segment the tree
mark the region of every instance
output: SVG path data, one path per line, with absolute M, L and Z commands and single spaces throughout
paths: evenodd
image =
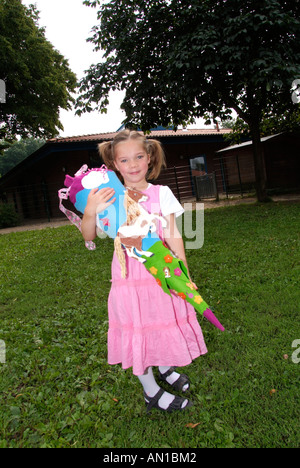
M 59 119 L 60 108 L 69 109 L 74 101 L 70 93 L 76 89 L 76 76 L 70 69 L 67 61 L 45 38 L 44 29 L 38 26 L 39 13 L 34 6 L 27 7 L 22 4 L 21 0 L 0 0 L 0 78 L 6 83 L 6 102 L 0 104 L 0 126 L 2 138 L 13 138 L 17 135 L 24 137 L 31 136 L 49 138 L 58 134 L 63 127 Z
M 287 111 L 278 116 L 279 115 L 273 115 L 269 117 L 262 118 L 260 129 L 260 136 L 262 137 L 289 131 L 290 132 L 300 133 L 300 109 L 298 105 L 294 112 Z M 231 133 L 224 135 L 224 139 L 232 144 L 239 144 L 244 140 L 248 140 L 251 136 L 249 125 L 239 117 L 235 119 L 230 119 L 222 122 L 221 124 L 222 128 L 228 128 L 233 129 Z
M 12 144 L 9 148 L 5 150 L 2 156 L 0 156 L 0 177 L 10 170 L 18 164 L 28 156 L 33 153 L 41 147 L 45 142 L 45 140 L 32 138 L 27 139 L 22 139 L 19 141 Z
M 176 126 L 188 123 L 197 117 L 208 115 L 215 120 L 230 118 L 232 108 L 250 128 L 253 144 L 258 200 L 266 200 L 266 187 L 260 138 L 260 128 L 263 117 L 279 115 L 295 108 L 291 98 L 291 85 L 295 78 L 300 77 L 300 42 L 299 38 L 300 16 L 299 0 L 117 0 L 101 4 L 98 14 L 99 22 L 93 29 L 93 35 L 89 40 L 95 44 L 96 50 L 104 50 L 103 61 L 90 67 L 80 84 L 80 95 L 76 104 L 78 114 L 96 109 L 104 113 L 108 103 L 108 92 L 117 89 L 127 90 L 122 106 L 126 113 L 125 123 L 135 124 L 146 130 L 158 124 Z M 85 0 L 85 4 L 94 7 L 100 6 L 100 0 Z

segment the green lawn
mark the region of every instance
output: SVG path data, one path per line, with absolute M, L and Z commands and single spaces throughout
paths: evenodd
M 110 268 L 113 246 L 110 240 L 97 239 L 97 250 L 93 252 L 86 250 L 82 239 L 76 228 L 71 226 L 5 235 L 0 235 L 0 340 L 5 343 L 5 363 L 0 363 L 0 447 L 93 447 L 120 448 L 271 447 L 299 447 L 299 353 L 292 343 L 300 337 L 299 314 L 299 260 L 300 204 L 251 205 L 205 211 L 205 241 L 202 249 L 187 251 L 190 270 L 202 294 L 226 328 L 223 334 L 204 319 L 200 320 L 209 352 L 184 369 L 192 381 L 191 398 L 195 405 L 186 412 L 167 414 L 157 411 L 146 413 L 140 384 L 129 368 L 126 372 L 118 366 L 108 366 L 106 358 L 107 310 L 106 303 L 110 285 Z

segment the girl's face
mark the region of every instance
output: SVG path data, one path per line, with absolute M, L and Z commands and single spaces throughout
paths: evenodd
M 135 140 L 128 140 L 118 144 L 115 148 L 115 156 L 114 163 L 116 168 L 120 173 L 124 180 L 124 184 L 127 186 L 138 189 L 138 188 L 142 189 L 147 188 L 146 175 L 148 171 L 148 166 L 150 161 L 150 157 L 145 150 L 142 142 Z

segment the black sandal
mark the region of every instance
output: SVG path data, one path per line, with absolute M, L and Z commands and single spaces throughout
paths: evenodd
M 176 395 L 174 399 L 166 409 L 161 408 L 158 404 L 158 402 L 165 391 L 161 388 L 153 398 L 149 397 L 144 391 L 144 397 L 147 409 L 147 412 L 149 412 L 154 408 L 156 408 L 162 411 L 170 412 L 178 410 L 182 411 L 191 406 L 192 406 L 192 402 L 188 400 L 187 399 L 188 402 L 183 408 L 182 405 L 186 399 L 181 397 L 177 396 Z
M 181 391 L 186 392 L 189 390 L 190 386 L 190 382 L 188 376 L 184 374 L 180 374 L 180 377 L 172 384 L 171 384 L 166 380 L 168 376 L 170 376 L 176 369 L 175 367 L 171 367 L 168 371 L 163 374 L 158 369 L 159 373 L 159 377 L 161 381 L 165 381 L 166 382 L 170 385 L 177 391 Z M 183 390 L 183 387 L 188 384 L 188 388 L 185 390 Z

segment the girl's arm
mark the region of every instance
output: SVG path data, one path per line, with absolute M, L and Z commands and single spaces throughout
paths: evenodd
M 94 240 L 97 234 L 96 233 L 96 213 L 93 215 L 87 214 L 85 211 L 82 219 L 81 228 L 81 230 L 82 234 L 85 241 L 90 241 Z
M 181 260 L 182 260 L 187 269 L 190 280 L 191 279 L 187 262 L 184 244 L 182 237 L 177 227 L 175 215 L 176 214 L 172 214 L 165 217 L 167 222 L 167 226 L 164 230 L 164 238 L 166 243 L 171 251 Z M 198 289 L 196 285 L 191 281 L 196 289 Z
M 91 190 L 87 200 L 87 203 L 82 220 L 81 229 L 82 234 L 85 241 L 92 241 L 96 236 L 96 215 L 102 211 L 115 202 L 116 198 L 111 199 L 115 192 L 114 189 L 108 188 L 100 189 L 100 190 L 96 188 Z

